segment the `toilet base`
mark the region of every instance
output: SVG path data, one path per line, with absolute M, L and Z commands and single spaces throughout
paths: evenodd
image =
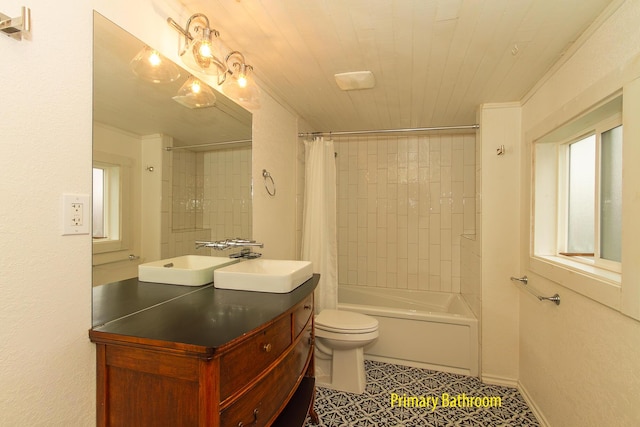
M 324 354 L 322 358 L 318 356 L 318 351 L 316 348 L 315 367 L 315 373 L 316 385 L 327 388 L 331 388 L 331 365 L 332 359 Z
M 332 360 L 324 360 L 316 357 L 316 384 L 321 387 L 358 394 L 364 393 L 366 386 L 366 375 L 364 367 L 364 356 L 363 347 L 346 350 L 339 350 L 333 349 Z

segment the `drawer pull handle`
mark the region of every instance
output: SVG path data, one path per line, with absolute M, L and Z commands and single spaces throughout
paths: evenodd
M 238 427 L 243 427 L 244 425 L 242 421 L 240 421 L 237 426 Z
M 253 412 L 254 418 L 254 423 L 257 423 L 258 420 L 259 410 L 257 407 L 256 410 L 255 408 Z
M 272 347 L 271 343 L 268 343 L 263 345 L 263 350 L 268 353 L 271 352 L 272 348 Z
M 307 310 L 310 310 L 311 309 L 311 305 L 309 304 L 305 304 L 303 308 Z

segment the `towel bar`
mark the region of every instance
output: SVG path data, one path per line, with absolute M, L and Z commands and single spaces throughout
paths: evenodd
M 140 256 L 134 255 L 135 254 L 131 254 L 126 258 L 118 259 L 105 262 L 101 263 L 93 264 L 92 267 L 98 267 L 103 265 L 121 262 L 126 261 L 135 261 L 140 259 Z
M 512 276 L 510 279 L 515 282 L 520 282 L 526 290 L 537 298 L 541 301 L 545 300 L 550 301 L 556 304 L 556 305 L 560 305 L 560 297 L 557 293 L 552 296 L 548 297 L 542 296 L 535 290 L 528 285 L 528 278 L 526 275 L 521 277 L 516 277 Z

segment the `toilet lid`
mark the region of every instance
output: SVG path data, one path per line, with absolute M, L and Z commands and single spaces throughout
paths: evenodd
M 378 320 L 370 316 L 354 312 L 326 309 L 315 317 L 315 327 L 329 332 L 346 333 L 365 333 L 375 331 L 378 327 Z

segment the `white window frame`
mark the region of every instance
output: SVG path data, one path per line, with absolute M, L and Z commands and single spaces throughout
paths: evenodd
M 558 180 L 558 216 L 557 251 L 556 256 L 617 273 L 621 273 L 622 263 L 601 258 L 600 253 L 601 234 L 600 225 L 601 199 L 601 137 L 603 133 L 622 125 L 622 116 L 619 112 L 595 124 L 588 132 L 575 135 L 565 141 L 559 143 Z M 595 203 L 594 210 L 594 257 L 580 256 L 570 256 L 562 254 L 567 252 L 568 238 L 568 201 L 569 193 L 568 189 L 569 149 L 571 144 L 580 141 L 590 136 L 595 136 L 595 164 L 594 199 Z
M 118 171 L 118 174 L 112 174 L 105 186 L 106 190 L 105 197 L 109 199 L 107 205 L 110 210 L 106 215 L 110 220 L 105 226 L 110 229 L 109 235 L 118 237 L 110 239 L 93 239 L 93 254 L 104 254 L 125 251 L 130 248 L 131 242 L 131 225 L 130 212 L 131 202 L 130 198 L 131 174 L 132 161 L 128 158 L 108 153 L 94 151 L 94 155 L 93 166 L 99 168 L 107 170 Z
M 533 272 L 619 311 L 621 304 L 620 300 L 622 277 L 620 271 L 622 265 L 614 266 L 575 256 L 564 256 L 559 254 L 561 239 L 564 239 L 564 225 L 560 219 L 560 208 L 566 199 L 566 194 L 561 194 L 566 187 L 560 165 L 567 158 L 561 153 L 568 148 L 568 144 L 601 129 L 604 124 L 616 120 L 622 125 L 622 95 L 617 94 L 590 111 L 532 142 L 532 171 L 533 175 L 532 202 L 532 225 L 531 254 L 529 260 L 529 268 Z M 598 173 L 595 181 L 600 181 Z M 597 164 L 600 163 L 598 154 Z

